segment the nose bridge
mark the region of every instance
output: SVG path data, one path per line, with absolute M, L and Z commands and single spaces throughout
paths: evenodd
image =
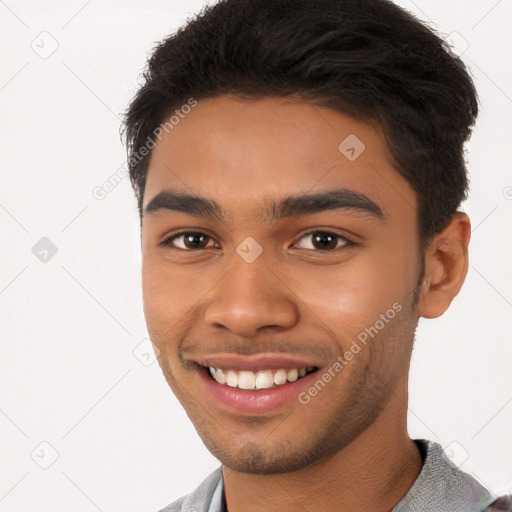
M 298 312 L 296 303 L 293 299 L 292 293 L 267 265 L 263 258 L 258 258 L 250 263 L 237 255 L 233 259 L 231 269 L 213 291 L 205 313 L 205 321 L 211 325 L 220 326 L 227 328 L 236 334 L 249 337 L 264 327 L 272 327 L 291 328 L 298 321 Z

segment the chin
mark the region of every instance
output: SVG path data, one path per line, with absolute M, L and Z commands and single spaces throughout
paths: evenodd
M 311 452 L 308 456 L 303 446 L 302 450 L 293 451 L 287 442 L 283 442 L 278 446 L 264 446 L 251 441 L 241 447 L 235 448 L 231 446 L 228 452 L 213 446 L 206 445 L 210 452 L 225 466 L 236 472 L 252 474 L 274 474 L 287 473 L 299 470 L 318 461 L 321 457 L 311 457 Z

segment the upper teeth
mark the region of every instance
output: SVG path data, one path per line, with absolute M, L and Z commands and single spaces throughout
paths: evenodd
M 237 370 L 209 367 L 209 371 L 213 377 L 218 383 L 249 390 L 254 389 L 266 389 L 274 387 L 274 385 L 282 385 L 288 382 L 294 382 L 300 377 L 306 376 L 307 371 L 315 369 L 313 367 L 303 368 L 284 369 L 272 370 L 260 370 L 255 372 L 251 371 Z

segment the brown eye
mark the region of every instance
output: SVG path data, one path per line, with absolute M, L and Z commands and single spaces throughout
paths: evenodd
M 311 241 L 308 247 L 301 247 L 310 250 L 333 252 L 347 246 L 355 245 L 354 243 L 342 236 L 335 233 L 324 231 L 312 231 L 302 236 L 301 239 L 309 237 Z M 341 247 L 337 244 L 342 241 Z
M 183 232 L 172 235 L 164 240 L 160 245 L 175 249 L 189 251 L 200 250 L 208 248 L 206 242 L 212 238 L 207 235 L 200 232 L 188 231 L 190 232 Z M 176 243 L 176 241 L 182 240 L 183 241 Z M 181 244 L 181 247 L 177 246 Z

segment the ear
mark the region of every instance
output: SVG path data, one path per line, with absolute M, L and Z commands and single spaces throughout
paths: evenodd
M 435 318 L 441 316 L 449 307 L 453 299 L 459 292 L 466 277 L 469 263 L 468 252 L 468 247 L 471 234 L 471 225 L 469 217 L 464 212 L 456 212 L 447 226 L 442 232 L 434 237 L 426 250 L 425 259 L 425 271 L 421 288 L 418 308 L 420 316 L 426 318 Z

